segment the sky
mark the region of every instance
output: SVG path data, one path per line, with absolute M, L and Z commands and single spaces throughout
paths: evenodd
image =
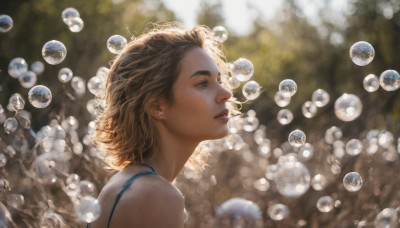
M 221 0 L 222 4 L 223 17 L 225 18 L 227 30 L 238 35 L 247 35 L 252 32 L 253 28 L 251 23 L 256 15 L 254 7 L 262 13 L 262 20 L 267 21 L 273 18 L 285 16 L 279 14 L 279 10 L 283 5 L 285 0 Z M 196 15 L 200 7 L 200 0 L 162 0 L 165 4 L 166 7 L 175 12 L 178 18 L 180 19 L 190 28 L 196 25 Z M 303 12 L 311 24 L 318 26 L 319 20 L 317 17 L 318 10 L 324 7 L 323 1 L 305 0 L 296 0 L 297 4 L 303 9 Z M 344 17 L 337 16 L 342 13 L 350 10 L 347 3 L 345 2 L 349 0 L 331 0 L 333 1 L 328 1 L 329 7 L 332 11 L 332 16 L 336 18 L 333 20 L 339 20 Z M 214 0 L 207 0 L 211 2 Z M 250 4 L 253 7 L 249 7 Z

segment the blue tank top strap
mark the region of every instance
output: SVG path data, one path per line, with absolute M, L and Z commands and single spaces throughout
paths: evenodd
M 146 171 L 140 172 L 134 175 L 125 182 L 120 191 L 116 197 L 112 208 L 110 214 L 108 218 L 107 226 L 105 227 L 109 228 L 114 210 L 115 210 L 115 208 L 123 194 L 135 180 L 139 177 L 146 175 L 157 175 L 156 171 L 155 170 L 150 164 L 146 163 L 140 163 L 143 165 L 148 167 L 153 171 Z M 87 224 L 86 228 L 90 228 L 90 224 L 91 223 Z

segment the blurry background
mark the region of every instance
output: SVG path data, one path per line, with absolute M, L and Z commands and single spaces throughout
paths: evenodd
M 258 145 L 253 139 L 255 133 L 245 131 L 239 132 L 244 142 L 236 151 L 233 147 L 220 147 L 211 152 L 210 165 L 205 171 L 199 174 L 186 173 L 179 176 L 176 184 L 185 196 L 189 219 L 186 227 L 214 227 L 217 208 L 225 201 L 234 197 L 242 197 L 252 201 L 260 207 L 264 227 L 373 227 L 377 214 L 385 208 L 398 208 L 400 197 L 399 163 L 397 150 L 389 159 L 381 155 L 388 151 L 384 147 L 372 155 L 363 153 L 355 157 L 345 155 L 340 158 L 333 156 L 332 146 L 324 141 L 325 130 L 336 125 L 343 133 L 343 142 L 356 137 L 362 140 L 371 129 L 386 130 L 392 134 L 396 148 L 400 125 L 400 90 L 388 92 L 381 88 L 371 94 L 364 89 L 362 81 L 369 74 L 379 75 L 387 69 L 400 70 L 400 2 L 395 0 L 312 1 L 308 0 L 269 1 L 253 0 L 242 1 L 210 0 L 187 1 L 159 0 L 134 1 L 130 0 L 80 1 L 48 0 L 30 1 L 14 0 L 1 3 L 0 14 L 10 15 L 15 24 L 9 32 L 0 34 L 0 104 L 4 107 L 7 118 L 13 114 L 5 108 L 12 93 L 20 93 L 26 101 L 25 110 L 31 113 L 32 132 L 37 132 L 54 118 L 59 122 L 70 116 L 75 116 L 79 121 L 81 130 L 77 132 L 80 139 L 87 133 L 87 125 L 94 117 L 86 110 L 86 103 L 95 96 L 88 92 L 72 101 L 65 91 L 72 91 L 70 84 L 63 85 L 57 80 L 58 71 L 63 67 L 69 67 L 75 75 L 88 81 L 102 65 L 107 67 L 114 56 L 106 47 L 107 38 L 118 33 L 128 39 L 140 35 L 150 22 L 169 21 L 182 21 L 189 28 L 198 24 L 206 25 L 212 28 L 218 25 L 224 26 L 229 31 L 229 37 L 223 44 L 229 63 L 244 57 L 253 63 L 255 71 L 252 79 L 260 84 L 263 92 L 260 97 L 243 105 L 242 112 L 254 110 L 262 130 L 271 143 L 268 156 L 258 154 Z M 308 142 L 314 145 L 314 157 L 305 162 L 312 176 L 323 172 L 330 180 L 322 192 L 311 188 L 299 198 L 284 197 L 277 192 L 271 179 L 268 190 L 262 191 L 254 187 L 253 182 L 265 177 L 269 165 L 275 164 L 280 155 L 292 152 L 293 148 L 283 149 L 289 133 L 298 128 L 306 133 Z M 51 88 L 53 99 L 48 108 L 36 109 L 27 100 L 28 89 L 21 87 L 17 79 L 10 77 L 7 71 L 9 62 L 16 57 L 22 57 L 30 64 L 37 60 L 45 63 L 45 70 L 37 79 L 37 83 Z M 111 174 L 100 169 L 102 164 L 91 164 L 89 153 L 85 160 L 78 161 L 82 154 L 74 154 L 68 171 L 94 183 L 99 191 Z M 275 117 L 281 108 L 273 101 L 281 80 L 288 78 L 295 80 L 299 89 L 286 108 L 293 112 L 294 118 L 290 124 L 282 126 Z M 336 118 L 333 109 L 335 99 L 344 93 L 356 94 L 363 102 L 363 110 L 360 117 L 350 122 L 344 122 Z M 2 195 L 1 201 L 8 207 L 18 227 L 38 227 L 43 208 L 34 215 L 28 213 L 34 206 L 34 199 L 30 205 L 29 195 L 25 195 L 26 204 L 17 210 L 6 202 L 8 192 Z M 349 49 L 356 41 L 367 41 L 375 48 L 375 58 L 369 65 L 361 67 L 354 64 L 349 57 Z M 2 171 L 3 177 L 9 180 L 12 193 L 26 194 L 30 189 L 24 183 L 9 179 L 11 170 L 18 169 L 5 148 L 12 143 L 12 136 L 1 132 L 2 146 L 8 160 Z M 49 65 L 43 59 L 41 52 L 43 44 L 51 40 L 60 40 L 67 48 L 67 58 L 59 65 Z M 316 89 L 323 89 L 329 93 L 331 101 L 312 118 L 305 118 L 302 114 L 302 104 L 310 99 Z M 61 20 L 61 12 L 68 7 L 77 8 L 84 23 L 82 31 L 73 34 Z M 357 171 L 363 176 L 364 186 L 359 192 L 351 193 L 344 190 L 342 184 L 343 175 L 351 171 Z M 316 200 L 322 195 L 329 195 L 342 202 L 329 213 L 322 213 L 315 208 Z M 275 202 L 286 204 L 290 210 L 290 215 L 281 221 L 276 221 L 267 214 L 268 207 Z M 68 199 L 59 185 L 46 185 L 40 190 L 60 203 Z M 79 222 L 73 215 L 72 209 L 67 207 L 62 212 L 67 226 L 76 227 Z M 18 155 L 28 170 L 35 156 L 25 159 L 22 155 Z M 241 102 L 245 100 L 239 87 L 234 94 Z M 333 175 L 329 167 L 337 164 L 341 171 Z M 241 224 L 225 227 L 251 227 Z M 90 150 L 86 144 L 83 148 L 83 154 Z M 281 152 L 272 153 L 275 148 L 280 148 Z

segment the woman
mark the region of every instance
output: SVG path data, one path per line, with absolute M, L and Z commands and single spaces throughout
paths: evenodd
M 96 139 L 107 152 L 112 165 L 120 171 L 110 179 L 101 192 L 98 198 L 102 208 L 100 217 L 90 225 L 91 228 L 118 227 L 133 227 L 148 228 L 152 227 L 177 228 L 184 226 L 184 196 L 171 184 L 201 141 L 221 138 L 228 134 L 227 122 L 229 118 L 228 101 L 231 97 L 231 92 L 224 88 L 221 81 L 221 76 L 227 73 L 224 58 L 213 38 L 213 33 L 207 28 L 199 26 L 188 31 L 170 25 L 149 32 L 130 42 L 112 64 L 108 78 L 106 92 L 107 107 L 97 121 Z

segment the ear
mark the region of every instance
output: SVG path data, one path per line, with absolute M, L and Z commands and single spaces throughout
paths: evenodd
M 165 99 L 161 98 L 162 99 L 151 99 L 146 106 L 146 111 L 148 115 L 155 119 L 160 120 L 165 118 L 165 111 L 167 107 L 167 103 Z

